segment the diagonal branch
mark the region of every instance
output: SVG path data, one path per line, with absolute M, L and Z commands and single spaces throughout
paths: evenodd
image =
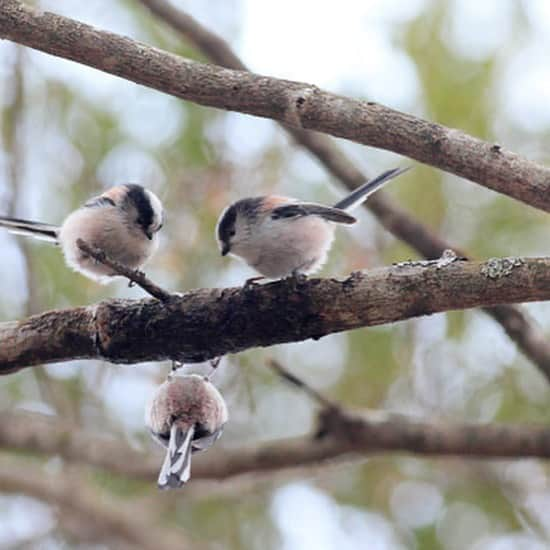
M 314 130 L 360 143 L 393 151 L 469 179 L 543 210 L 550 211 L 550 169 L 528 160 L 497 145 L 485 142 L 461 132 L 374 103 L 348 98 L 324 91 L 310 84 L 279 79 L 198 63 L 64 17 L 32 8 L 17 0 L 3 0 L 0 10 L 0 36 L 41 51 L 78 62 L 199 104 L 278 120 L 293 127 Z
M 248 71 L 246 66 L 223 39 L 204 27 L 188 14 L 163 0 L 138 0 L 154 14 L 195 44 L 197 48 L 214 62 L 226 68 Z M 383 226 L 399 238 L 406 242 L 421 254 L 428 258 L 438 258 L 445 249 L 455 248 L 441 239 L 419 221 L 415 219 L 394 203 L 384 191 L 379 191 L 363 205 L 373 212 Z M 328 137 L 322 134 L 290 127 L 282 123 L 283 128 L 300 144 L 310 151 L 323 165 L 351 191 L 369 179 Z M 459 255 L 465 256 L 464 252 Z
M 396 204 L 382 191 L 373 196 L 364 204 L 378 219 L 384 227 L 427 258 L 436 258 L 442 255 L 445 249 L 457 249 L 446 242 Z M 140 0 L 150 11 L 188 39 L 204 54 L 214 62 L 227 68 L 238 70 L 249 70 L 233 51 L 225 40 L 201 25 L 193 17 L 163 0 Z M 485 309 L 487 313 L 500 323 L 510 338 L 515 341 L 522 351 L 550 378 L 550 344 L 537 324 L 518 308 L 511 306 L 500 306 L 496 308 Z M 282 125 L 297 142 L 306 148 L 337 178 L 349 189 L 353 190 L 368 178 L 326 135 L 290 127 Z M 459 250 L 459 255 L 465 257 L 469 255 Z
M 142 272 L 138 270 L 132 269 L 108 257 L 104 251 L 88 244 L 81 239 L 77 239 L 77 245 L 84 253 L 93 258 L 98 262 L 105 265 L 120 275 L 126 277 L 132 283 L 136 284 L 153 297 L 163 302 L 169 302 L 172 296 L 171 294 L 157 285 L 152 281 Z
M 328 411 L 335 411 L 339 409 L 338 405 L 316 390 L 304 381 L 284 367 L 280 362 L 272 358 L 266 364 L 281 378 L 290 384 L 298 388 L 315 401 L 324 409 Z
M 443 267 L 441 261 L 408 262 L 364 272 L 355 272 L 345 279 L 310 279 L 303 282 L 289 279 L 250 288 L 198 289 L 172 298 L 168 307 L 157 300 L 108 300 L 92 306 L 46 312 L 21 321 L 0 324 L 0 375 L 14 372 L 26 366 L 82 358 L 100 358 L 116 363 L 129 363 L 170 359 L 185 362 L 197 362 L 255 347 L 319 338 L 327 334 L 399 321 L 442 311 L 550 299 L 550 258 L 505 258 L 479 262 L 455 261 Z
M 352 188 L 363 182 L 366 177 L 321 135 L 300 130 L 296 126 L 324 131 L 368 144 L 393 150 L 455 173 L 546 210 L 550 208 L 550 196 L 547 192 L 549 170 L 518 156 L 459 132 L 403 114 L 373 103 L 361 102 L 326 93 L 307 85 L 205 66 L 63 17 L 37 11 L 16 0 L 4 0 L 0 9 L 0 36 L 52 54 L 71 59 L 179 97 L 204 104 L 274 118 L 296 127 L 291 130 L 296 140 L 309 148 L 335 176 Z M 383 196 L 378 194 L 369 201 L 369 206 L 384 226 L 429 258 L 437 257 L 450 246 Z M 489 311 L 521 349 L 550 379 L 550 347 L 539 327 L 520 310 L 506 305 Z M 174 22 L 182 31 L 194 35 L 196 43 L 220 63 L 237 68 L 245 68 L 221 40 L 188 17 L 176 17 Z M 148 0 L 149 6 L 153 6 L 154 0 Z

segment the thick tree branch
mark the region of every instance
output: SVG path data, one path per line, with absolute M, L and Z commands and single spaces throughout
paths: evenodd
M 354 414 L 340 410 L 339 414 L 333 414 L 333 409 L 327 409 L 321 416 L 324 437 L 308 436 L 231 449 L 218 446 L 207 453 L 196 455 L 193 464 L 193 480 L 220 480 L 240 475 L 281 470 L 325 463 L 329 461 L 348 459 L 353 455 L 358 458 L 386 452 L 402 452 L 434 456 L 455 456 L 485 458 L 514 458 L 529 457 L 550 458 L 550 428 L 535 425 L 472 424 L 446 423 L 414 419 L 401 415 L 372 411 Z M 152 455 L 139 452 L 118 441 L 108 440 L 79 431 L 37 414 L 3 413 L 0 425 L 0 447 L 6 450 L 34 452 L 49 455 L 58 455 L 69 461 L 98 467 L 116 474 L 152 482 L 158 475 L 160 452 Z
M 82 358 L 101 358 L 118 364 L 170 359 L 186 362 L 196 362 L 255 347 L 319 338 L 327 334 L 399 321 L 443 311 L 550 299 L 550 258 L 504 258 L 480 262 L 456 261 L 443 267 L 440 261 L 406 262 L 392 267 L 354 273 L 344 280 L 328 279 L 312 279 L 302 282 L 290 279 L 250 288 L 200 289 L 172 298 L 168 306 L 156 300 L 108 300 L 92 306 L 46 312 L 21 321 L 0 324 L 0 375 L 33 365 Z
M 4 0 L 0 9 L 0 35 L 43 51 L 78 61 L 177 96 L 217 107 L 234 109 L 274 118 L 292 124 L 329 132 L 338 120 L 343 129 L 361 142 L 394 150 L 482 183 L 476 177 L 481 173 L 486 185 L 546 209 L 550 200 L 545 192 L 548 171 L 542 167 L 458 132 L 370 103 L 359 102 L 324 93 L 307 85 L 225 71 L 188 61 L 135 42 L 53 14 L 44 14 L 13 0 Z M 437 257 L 450 246 L 379 193 L 368 202 L 370 208 L 387 228 L 429 258 Z M 503 306 L 489 312 L 504 328 L 529 358 L 536 362 L 546 376 L 550 378 L 550 347 L 540 329 L 520 311 L 510 307 Z M 294 128 L 292 132 L 297 141 L 309 148 L 327 167 L 330 171 L 350 187 L 355 187 L 366 179 L 324 136 Z M 245 68 L 236 56 L 215 35 L 200 27 L 190 17 L 178 16 L 176 11 L 175 24 L 183 31 L 193 35 L 196 43 L 218 62 L 237 68 Z M 307 103 L 301 103 L 304 89 L 310 92 Z M 548 201 L 542 207 L 539 203 L 540 199 Z M 353 124 L 349 125 L 349 115 L 353 118 Z M 292 116 L 284 114 L 290 109 Z
M 466 178 L 543 210 L 550 211 L 550 169 L 527 160 L 494 144 L 488 143 L 461 132 L 402 113 L 372 102 L 361 101 L 326 92 L 312 85 L 273 78 L 206 65 L 185 59 L 121 36 L 100 30 L 67 18 L 26 6 L 17 0 L 3 0 L 0 10 L 0 36 L 41 51 L 76 61 L 199 104 L 278 120 L 297 128 L 311 129 L 364 144 L 394 151 Z
M 550 204 L 546 190 L 548 186 L 548 170 L 460 132 L 405 115 L 375 104 L 355 101 L 324 93 L 307 85 L 217 69 L 188 61 L 135 42 L 56 15 L 39 12 L 14 0 L 4 0 L 0 9 L 0 35 L 31 47 L 87 64 L 179 97 L 210 105 L 274 118 L 292 125 L 324 131 L 373 145 L 390 149 L 469 178 L 541 208 L 548 209 Z M 367 203 L 369 207 L 387 228 L 429 258 L 438 257 L 448 245 L 382 195 L 378 194 Z M 488 312 L 499 322 L 529 358 L 536 362 L 546 376 L 550 378 L 550 346 L 534 322 L 517 309 L 503 306 Z M 149 7 L 168 18 L 173 17 L 175 26 L 193 37 L 194 41 L 217 62 L 238 69 L 246 68 L 223 41 L 199 25 L 190 17 L 170 9 L 166 2 L 163 12 L 156 0 L 147 0 Z M 367 179 L 322 135 L 304 131 L 296 127 L 290 130 L 297 141 L 310 149 L 333 173 L 352 189 Z M 339 124 L 341 132 L 332 130 Z
M 375 215 L 385 228 L 429 259 L 440 257 L 445 249 L 456 248 L 447 243 L 419 221 L 415 219 L 396 204 L 382 191 L 374 195 L 363 205 Z M 197 48 L 214 62 L 227 68 L 238 70 L 249 70 L 223 39 L 204 27 L 188 14 L 163 0 L 140 0 L 151 12 L 158 16 L 166 23 L 194 43 Z M 550 344 L 537 324 L 518 308 L 511 306 L 500 306 L 496 308 L 489 308 L 485 311 L 502 325 L 507 334 L 534 363 L 550 378 Z M 351 191 L 369 178 L 325 135 L 292 127 L 284 126 L 297 142 L 306 148 L 337 178 Z M 470 255 L 460 250 L 459 255 L 466 257 Z

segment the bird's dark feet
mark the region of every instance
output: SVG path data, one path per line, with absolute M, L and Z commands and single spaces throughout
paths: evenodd
M 307 275 L 295 269 L 290 275 L 285 278 L 289 285 L 293 290 L 296 290 L 308 280 Z
M 134 269 L 133 273 L 136 277 L 137 278 L 142 278 L 146 276 L 144 272 L 138 269 Z M 130 288 L 134 287 L 137 283 L 134 281 L 130 280 L 128 284 L 129 289 Z
M 205 379 L 209 381 L 216 371 L 223 357 L 224 356 L 220 356 L 214 358 L 209 361 L 211 369 L 209 373 L 205 378 Z
M 258 286 L 258 282 L 265 279 L 265 277 L 263 276 L 256 276 L 250 278 L 246 280 L 243 286 L 244 291 L 245 290 L 250 290 L 256 286 Z
M 177 372 L 177 370 L 178 370 L 184 366 L 184 365 L 182 362 L 174 360 L 172 360 L 172 362 L 170 374 L 173 374 Z

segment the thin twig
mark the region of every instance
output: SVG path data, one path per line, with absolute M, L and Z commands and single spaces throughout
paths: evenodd
M 329 409 L 339 409 L 340 407 L 304 381 L 288 370 L 278 361 L 272 358 L 267 361 L 268 367 L 275 371 L 280 377 L 301 390 L 315 400 L 323 407 Z
M 90 256 L 98 262 L 112 269 L 118 274 L 127 278 L 132 282 L 136 284 L 153 297 L 163 302 L 168 302 L 172 299 L 173 295 L 163 289 L 150 280 L 143 272 L 129 268 L 123 264 L 108 257 L 104 251 L 85 242 L 81 239 L 77 239 L 77 245 L 82 251 Z

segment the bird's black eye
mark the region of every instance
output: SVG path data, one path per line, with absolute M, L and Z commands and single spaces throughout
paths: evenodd
M 232 237 L 236 235 L 236 233 L 235 229 L 233 229 L 229 231 L 229 236 Z

